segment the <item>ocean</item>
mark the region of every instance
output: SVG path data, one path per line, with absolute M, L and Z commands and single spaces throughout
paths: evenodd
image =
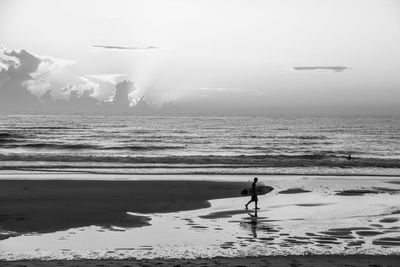
M 71 115 L 0 115 L 0 173 L 55 173 L 150 174 L 261 174 L 338 175 L 400 175 L 400 116 L 369 117 L 365 116 L 292 116 L 244 117 L 144 117 L 127 115 L 115 116 Z

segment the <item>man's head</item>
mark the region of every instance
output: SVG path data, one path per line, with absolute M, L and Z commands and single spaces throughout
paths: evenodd
M 254 182 L 257 182 L 258 180 L 258 178 L 256 176 L 254 179 Z

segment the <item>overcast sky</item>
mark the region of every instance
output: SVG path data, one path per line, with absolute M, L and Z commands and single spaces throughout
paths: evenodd
M 75 0 L 0 0 L 0 103 L 4 106 L 25 107 L 47 92 L 47 97 L 69 100 L 72 90 L 100 102 L 115 100 L 115 85 L 124 80 L 131 80 L 135 84 L 126 91 L 133 106 L 141 96 L 151 103 L 179 103 L 182 112 L 234 113 L 262 112 L 295 112 L 300 110 L 357 112 L 368 111 L 380 113 L 400 111 L 400 1 L 396 0 L 200 0 L 147 0 L 139 1 L 97 0 L 89 1 Z

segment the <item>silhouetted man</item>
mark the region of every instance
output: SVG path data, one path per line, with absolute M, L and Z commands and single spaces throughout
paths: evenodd
M 257 205 L 258 199 L 256 189 L 256 184 L 258 180 L 257 176 L 256 178 L 255 176 L 253 183 L 252 182 L 252 187 L 251 198 L 249 202 L 245 205 L 246 209 L 247 210 L 248 210 L 248 206 L 251 202 L 255 202 L 255 210 L 259 209 L 258 208 Z

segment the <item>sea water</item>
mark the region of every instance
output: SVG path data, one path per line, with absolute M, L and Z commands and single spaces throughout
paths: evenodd
M 279 116 L 253 117 L 142 117 L 129 115 L 111 116 L 77 115 L 0 115 L 0 173 L 36 172 L 109 173 L 134 174 L 319 174 L 342 175 L 400 175 L 400 116 L 369 117 L 365 116 Z

